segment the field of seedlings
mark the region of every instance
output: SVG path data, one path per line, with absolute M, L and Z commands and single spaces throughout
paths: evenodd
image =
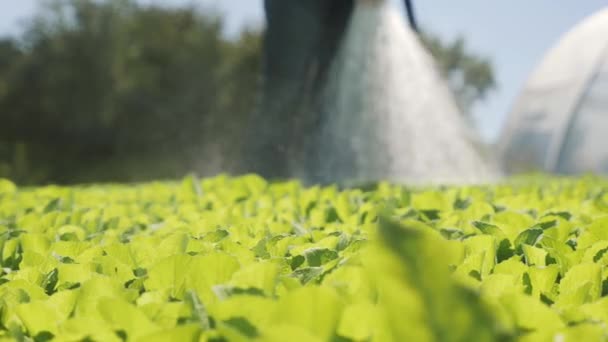
M 8 180 L 0 180 L 0 341 L 335 341 L 599 341 L 608 337 L 608 180 L 589 176 L 577 178 L 525 177 L 487 186 L 412 188 L 381 183 L 363 188 L 305 187 L 294 181 L 270 183 L 255 175 L 234 178 L 223 176 L 200 180 L 192 175 L 179 182 L 74 186 L 18 187 Z

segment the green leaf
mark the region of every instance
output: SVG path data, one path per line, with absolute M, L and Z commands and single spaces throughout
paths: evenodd
M 504 211 L 495 214 L 492 219 L 493 223 L 500 227 L 510 241 L 515 244 L 517 237 L 523 232 L 534 225 L 534 220 L 529 215 L 511 211 Z
M 62 199 L 60 198 L 56 198 L 47 203 L 43 210 L 44 213 L 49 213 L 55 211 L 57 211 L 61 209 Z
M 590 321 L 595 321 L 604 322 L 608 321 L 608 297 L 602 297 L 602 298 L 594 302 L 582 305 L 577 310 L 582 314 L 584 318 Z
M 600 265 L 592 263 L 584 263 L 572 267 L 566 274 L 559 284 L 559 290 L 560 294 L 558 304 L 563 307 L 569 307 L 595 301 L 601 297 L 602 285 L 602 271 Z
M 292 275 L 300 280 L 302 284 L 306 284 L 317 278 L 322 275 L 324 271 L 324 267 L 305 267 L 307 268 L 302 268 L 298 269 L 292 273 Z
M 330 261 L 338 258 L 338 252 L 324 248 L 315 247 L 304 251 L 304 255 L 309 266 L 312 267 L 317 267 L 321 266 Z
M 286 324 L 301 327 L 323 341 L 329 340 L 336 332 L 342 312 L 344 304 L 336 293 L 330 288 L 313 286 L 296 289 L 280 299 L 279 304 L 275 313 L 275 321 L 279 324 Z
M 472 224 L 475 228 L 479 229 L 481 232 L 485 234 L 494 236 L 498 238 L 506 238 L 506 236 L 502 230 L 497 226 L 492 224 L 479 221 L 473 221 Z
M 203 194 L 203 192 L 199 181 L 195 175 L 191 175 L 185 178 L 184 178 L 181 184 L 180 191 L 180 195 L 187 199 L 188 198 L 197 197 L 201 197 Z
M 385 255 L 385 261 L 378 260 L 372 267 L 376 268 L 375 275 L 379 279 L 377 283 L 386 296 L 381 302 L 392 321 L 393 339 L 400 340 L 430 338 L 438 340 L 488 340 L 495 339 L 497 335 L 491 314 L 481 303 L 478 296 L 455 284 L 451 279 L 446 263 L 440 261 L 450 254 L 450 246 L 435 231 L 420 223 L 408 221 L 401 225 L 383 218 L 380 225 L 381 240 L 390 253 Z M 398 316 L 400 321 L 404 319 L 416 324 L 426 325 L 427 329 L 419 329 L 415 332 L 399 325 Z M 379 256 L 383 250 L 374 250 Z M 381 264 L 394 264 L 389 268 Z M 408 311 L 404 311 L 404 305 L 410 307 Z M 419 306 L 414 307 L 414 302 L 420 302 Z M 399 310 L 402 314 L 398 315 Z
M 606 228 L 608 225 L 608 216 L 605 216 L 594 219 L 592 223 L 586 227 L 585 227 L 577 241 L 579 248 L 583 249 L 592 245 L 600 241 L 604 241 L 608 240 L 608 231 Z
M 62 263 L 57 266 L 57 270 L 58 276 L 57 287 L 67 283 L 83 283 L 92 277 L 94 274 L 92 266 L 87 264 Z
M 259 337 L 259 332 L 257 328 L 250 323 L 247 319 L 240 317 L 236 317 L 226 320 L 222 321 L 222 325 L 238 332 L 240 335 L 245 337 L 249 339 L 254 339 Z
M 295 341 L 318 342 L 327 341 L 327 339 L 320 338 L 305 328 L 296 325 L 282 324 L 281 325 L 277 325 L 266 331 L 262 336 L 262 341 L 275 342 L 284 342 L 287 335 L 291 341 Z
M 76 226 L 69 225 L 67 226 L 63 226 L 57 229 L 56 233 L 57 239 L 65 241 L 84 241 L 86 237 L 86 231 L 80 227 Z
M 338 216 L 342 222 L 348 222 L 349 219 L 351 215 L 351 206 L 350 201 L 348 195 L 349 194 L 345 192 L 338 195 L 335 205 L 335 209 Z
M 532 292 L 534 297 L 538 298 L 542 295 L 553 297 L 552 293 L 559 273 L 559 267 L 556 265 L 551 265 L 547 266 L 535 267 L 530 267 L 527 271 L 528 275 L 529 275 L 532 287 Z
M 528 245 L 533 246 L 538 243 L 543 233 L 543 229 L 528 229 L 520 233 L 516 238 L 514 242 L 514 246 L 517 252 L 521 254 L 523 245 Z
M 210 253 L 206 255 L 193 257 L 189 267 L 183 271 L 187 275 L 185 284 L 186 288 L 194 290 L 206 305 L 210 305 L 218 300 L 213 291 L 213 287 L 219 285 L 228 284 L 233 275 L 240 267 L 238 260 L 236 258 L 224 253 L 216 253 Z
M 62 324 L 60 330 L 60 334 L 57 339 L 64 339 L 70 341 L 86 341 L 87 339 L 97 341 L 101 341 L 118 342 L 122 341 L 113 329 L 98 313 L 94 315 L 84 316 L 76 316 L 71 318 Z
M 418 210 L 435 210 L 442 211 L 451 209 L 453 201 L 439 191 L 427 191 L 413 194 L 411 198 L 412 206 L 413 207 Z
M 490 203 L 478 200 L 473 200 L 469 206 L 461 213 L 462 217 L 465 222 L 478 221 L 484 221 L 496 212 L 494 208 Z
M 550 258 L 554 259 L 560 268 L 560 273 L 564 274 L 573 266 L 579 263 L 582 256 L 582 254 L 578 253 L 572 253 L 572 248 L 567 245 L 556 240 L 555 239 L 544 236 L 540 244 L 543 249 L 548 252 Z
M 259 262 L 242 267 L 233 274 L 229 284 L 242 288 L 256 288 L 261 290 L 268 296 L 274 295 L 279 273 L 279 267 L 277 264 L 270 262 Z
M 589 323 L 582 323 L 574 326 L 570 326 L 562 330 L 556 335 L 555 339 L 560 339 L 563 341 L 601 341 L 606 339 L 606 332 L 604 327 L 599 324 Z
M 363 302 L 359 303 L 353 304 L 345 308 L 337 330 L 338 335 L 354 341 L 363 341 L 368 340 L 373 337 L 378 325 L 378 318 L 379 314 L 376 306 L 368 302 Z
M 20 304 L 16 309 L 17 314 L 30 336 L 34 336 L 44 332 L 49 332 L 56 335 L 58 329 L 57 325 L 60 321 L 57 312 L 51 307 L 44 302 L 37 301 L 35 302 Z
M 124 330 L 129 340 L 135 340 L 159 330 L 159 328 L 150 321 L 145 314 L 136 307 L 120 299 L 102 299 L 99 301 L 98 308 L 99 312 L 105 321 L 109 324 L 116 330 Z
M 530 296 L 522 294 L 507 294 L 501 298 L 501 303 L 510 314 L 515 322 L 516 326 L 520 329 L 526 331 L 555 331 L 566 326 L 557 313 L 536 299 Z
M 46 255 L 50 247 L 51 243 L 50 239 L 46 235 L 42 234 L 29 233 L 27 234 L 23 234 L 20 238 L 22 247 L 24 251 L 31 252 L 35 252 L 41 255 Z
M 185 302 L 190 306 L 192 313 L 192 318 L 193 322 L 197 323 L 200 329 L 204 331 L 209 330 L 211 326 L 210 319 L 207 310 L 203 304 L 200 300 L 197 294 L 193 291 L 187 291 L 185 297 Z
M 78 291 L 78 297 L 76 303 L 75 314 L 80 317 L 85 317 L 91 315 L 95 315 L 98 311 L 98 304 L 100 300 L 106 298 L 116 299 L 118 298 L 123 299 L 127 297 L 127 293 L 125 292 L 124 285 L 108 277 L 102 276 L 93 276 L 93 277 L 81 285 Z
M 12 182 L 6 179 L 0 178 L 0 195 L 11 194 L 15 193 L 17 190 L 17 186 Z
M 189 324 L 187 325 L 183 325 L 168 329 L 162 331 L 149 334 L 139 338 L 138 341 L 143 342 L 155 342 L 178 341 L 198 341 L 201 333 L 201 330 L 199 326 L 195 324 Z
M 526 244 L 522 244 L 521 247 L 526 260 L 526 263 L 531 266 L 533 265 L 543 267 L 541 266 L 546 266 L 546 261 L 548 254 L 545 250 Z
M 279 304 L 276 300 L 265 297 L 244 295 L 242 296 L 234 296 L 218 303 L 214 309 L 213 316 L 216 321 L 224 321 L 236 318 L 241 318 L 245 319 L 258 329 L 261 330 L 264 328 L 273 324 L 276 308 Z
M 167 291 L 174 298 L 182 298 L 183 294 L 186 289 L 186 279 L 189 273 L 192 269 L 193 257 L 186 255 L 175 255 L 162 260 L 152 267 L 148 272 L 148 278 L 144 283 L 146 288 L 153 291 L 158 290 Z
M 496 254 L 496 238 L 493 236 L 473 236 L 463 241 L 465 249 L 465 258 L 472 255 L 483 254 L 480 268 L 475 270 L 479 271 L 481 276 L 485 276 L 489 275 L 495 266 Z
M 58 282 L 58 272 L 57 268 L 55 268 L 46 275 L 45 276 L 41 284 L 41 287 L 44 288 L 45 292 L 49 295 L 50 295 L 55 292 Z
M 506 294 L 517 293 L 523 292 L 523 290 L 521 278 L 511 274 L 491 274 L 484 279 L 480 287 L 480 292 L 485 296 L 499 298 Z

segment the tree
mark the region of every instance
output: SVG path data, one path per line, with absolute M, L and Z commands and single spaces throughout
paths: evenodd
M 473 105 L 477 102 L 485 99 L 488 93 L 496 87 L 492 64 L 489 59 L 478 55 L 468 51 L 464 37 L 460 37 L 451 42 L 445 42 L 438 37 L 426 31 L 422 31 L 421 38 L 423 43 L 434 57 L 437 62 L 438 66 L 446 79 L 453 93 L 460 108 L 465 114 L 469 115 Z
M 177 176 L 201 160 L 206 160 L 206 168 L 224 169 L 223 160 L 235 159 L 235 143 L 248 113 L 253 104 L 256 91 L 253 81 L 257 74 L 259 32 L 250 30 L 234 41 L 222 37 L 222 19 L 216 15 L 203 13 L 194 8 L 169 8 L 154 6 L 143 6 L 128 0 L 93 1 L 89 0 L 54 0 L 35 18 L 18 45 L 16 39 L 0 45 L 0 139 L 6 144 L 24 144 L 35 169 L 50 166 L 46 178 L 59 182 L 97 180 L 122 180 Z M 28 175 L 19 174 L 23 181 L 28 182 Z M 214 144 L 219 138 L 228 143 Z

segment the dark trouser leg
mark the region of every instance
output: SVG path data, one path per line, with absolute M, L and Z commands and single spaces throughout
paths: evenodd
M 352 8 L 352 0 L 265 0 L 265 6 L 267 17 L 267 31 L 265 36 L 263 65 L 262 94 L 260 105 L 252 116 L 248 146 L 248 171 L 256 172 L 270 178 L 280 178 L 293 176 L 293 166 L 297 167 L 303 153 L 302 148 L 303 142 L 309 135 L 315 123 L 319 121 L 318 96 L 323 87 L 325 74 L 337 49 Z

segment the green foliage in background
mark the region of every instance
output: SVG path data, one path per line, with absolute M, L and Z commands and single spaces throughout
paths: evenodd
M 0 161 L 12 165 L 11 177 L 23 183 L 35 183 L 50 180 L 61 183 L 96 180 L 139 180 L 154 177 L 177 177 L 181 169 L 200 169 L 200 159 L 205 158 L 205 166 L 213 171 L 230 169 L 230 165 L 222 164 L 222 156 L 238 159 L 238 147 L 234 143 L 242 135 L 249 111 L 254 106 L 259 65 L 260 32 L 247 30 L 230 40 L 222 35 L 223 21 L 216 13 L 192 7 L 166 7 L 142 5 L 130 0 L 91 1 L 71 0 L 51 0 L 27 23 L 25 32 L 21 37 L 0 39 Z M 15 158 L 26 159 L 29 163 L 23 171 L 13 162 Z
M 306 188 L 295 182 L 269 183 L 255 175 L 235 178 L 221 177 L 199 180 L 191 176 L 178 183 L 160 182 L 131 185 L 107 184 L 98 186 L 18 188 L 8 180 L 0 180 L 0 340 L 71 341 L 382 341 L 607 341 L 608 305 L 608 180 L 590 177 L 577 179 L 543 178 L 514 179 L 499 185 L 413 189 L 382 183 L 365 189 L 339 189 L 335 186 Z
M 495 78 L 492 64 L 489 58 L 476 54 L 468 49 L 464 37 L 459 37 L 455 40 L 451 42 L 445 42 L 440 38 L 428 32 L 421 32 L 421 38 L 423 43 L 436 60 L 439 68 L 448 82 L 449 87 L 455 96 L 456 101 L 463 113 L 471 120 L 472 108 L 474 104 L 486 99 L 489 93 L 495 89 L 497 84 Z

